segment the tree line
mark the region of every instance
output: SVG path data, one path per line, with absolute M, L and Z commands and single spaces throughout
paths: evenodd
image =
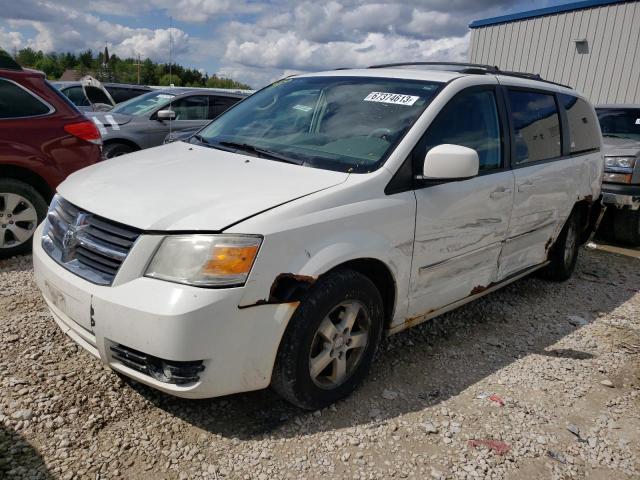
M 13 58 L 22 66 L 43 71 L 50 80 L 58 80 L 66 70 L 75 70 L 84 75 L 89 74 L 103 81 L 115 82 L 132 84 L 157 85 L 167 86 L 171 84 L 178 86 L 222 88 L 250 89 L 250 86 L 232 79 L 214 75 L 210 76 L 192 68 L 187 68 L 177 64 L 156 63 L 148 58 L 140 61 L 134 58 L 121 58 L 114 54 L 109 55 L 108 52 L 94 52 L 90 49 L 77 53 L 68 52 L 62 53 L 36 51 L 29 47 L 13 51 Z M 109 62 L 105 62 L 105 53 Z

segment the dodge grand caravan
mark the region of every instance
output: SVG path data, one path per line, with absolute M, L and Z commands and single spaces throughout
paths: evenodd
M 572 274 L 581 242 L 586 240 L 597 217 L 603 168 L 600 131 L 593 107 L 578 93 L 565 87 L 489 67 L 404 65 L 300 75 L 276 82 L 231 108 L 189 140 L 138 152 L 81 170 L 62 183 L 33 244 L 36 280 L 59 326 L 74 340 L 116 371 L 175 396 L 193 398 L 219 396 L 271 386 L 284 397 L 302 408 L 320 408 L 350 393 L 366 375 L 382 335 L 398 332 L 468 302 L 539 269 L 548 279 L 565 280 Z

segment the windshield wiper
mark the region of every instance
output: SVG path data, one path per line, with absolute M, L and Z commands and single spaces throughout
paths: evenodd
M 196 133 L 197 134 L 192 135 L 190 138 L 196 139 L 197 141 L 206 145 L 211 145 L 211 144 L 207 139 L 200 135 Z
M 220 141 L 219 145 L 254 154 L 259 157 L 284 162 L 299 165 L 303 165 L 304 162 L 293 159 L 268 150 L 244 143 L 240 143 L 227 141 Z

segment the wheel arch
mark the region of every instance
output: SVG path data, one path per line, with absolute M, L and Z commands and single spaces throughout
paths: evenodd
M 104 140 L 103 145 L 105 146 L 115 144 L 123 144 L 131 147 L 135 151 L 141 150 L 141 148 L 138 144 L 131 140 L 127 138 L 117 137 L 119 138 L 111 138 Z
M 271 286 L 269 298 L 265 303 L 288 303 L 302 301 L 307 292 L 317 280 L 339 270 L 348 269 L 359 273 L 370 279 L 381 295 L 384 308 L 384 323 L 383 328 L 389 328 L 392 321 L 396 306 L 397 290 L 396 280 L 389 266 L 379 259 L 368 257 L 363 258 L 355 258 L 338 263 L 316 278 L 310 276 L 289 274 L 282 274 L 278 275 Z
M 27 168 L 9 164 L 0 164 L 0 178 L 9 178 L 21 181 L 30 185 L 40 193 L 47 203 L 51 201 L 55 192 L 49 185 L 44 178 L 32 170 Z

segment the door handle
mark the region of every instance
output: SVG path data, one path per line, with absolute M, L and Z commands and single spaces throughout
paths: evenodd
M 531 183 L 527 183 L 529 182 L 521 184 L 518 187 L 518 192 L 525 192 L 534 188 L 534 185 Z
M 497 189 L 490 193 L 490 198 L 495 199 L 501 198 L 505 196 L 509 195 L 512 193 L 512 189 L 510 188 L 501 187 Z

